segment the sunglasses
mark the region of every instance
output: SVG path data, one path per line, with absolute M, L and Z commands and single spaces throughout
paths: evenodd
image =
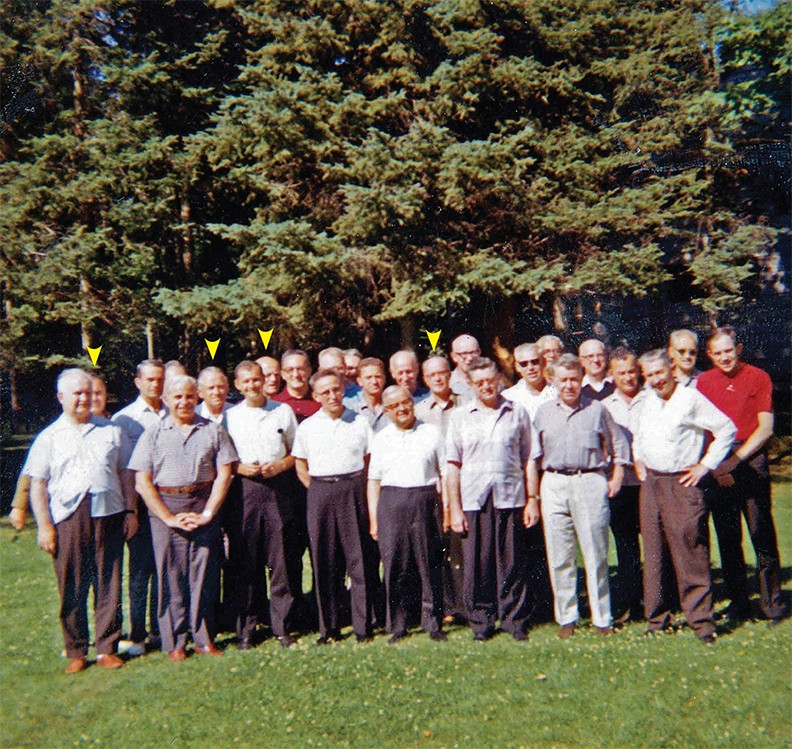
M 522 360 L 516 362 L 521 367 L 526 367 L 530 365 L 538 365 L 542 361 L 538 358 L 534 358 L 536 359 Z

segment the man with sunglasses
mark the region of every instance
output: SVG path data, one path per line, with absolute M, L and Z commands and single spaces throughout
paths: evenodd
M 544 374 L 544 362 L 537 343 L 522 343 L 514 349 L 515 368 L 521 377 L 520 381 L 512 387 L 503 391 L 503 396 L 508 400 L 519 403 L 525 407 L 533 420 L 538 409 L 543 403 L 554 399 L 557 395 L 555 387 L 546 380 Z
M 698 337 L 694 332 L 686 329 L 681 329 L 670 332 L 668 342 L 667 353 L 672 362 L 674 378 L 685 387 L 695 387 L 697 378 L 700 372 L 696 367 L 696 361 L 698 353 Z

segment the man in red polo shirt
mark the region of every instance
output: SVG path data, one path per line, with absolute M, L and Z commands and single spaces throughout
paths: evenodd
M 727 616 L 735 620 L 750 618 L 740 512 L 745 516 L 752 542 L 756 552 L 762 612 L 772 626 L 786 614 L 781 594 L 781 567 L 771 504 L 771 485 L 765 445 L 773 433 L 772 384 L 768 375 L 762 370 L 740 361 L 742 348 L 732 327 L 717 328 L 709 339 L 707 353 L 715 368 L 700 374 L 696 384 L 698 389 L 734 422 L 737 430 L 731 453 L 713 474 L 718 484 L 712 489 L 711 509 L 717 535 L 726 587 L 731 600 Z

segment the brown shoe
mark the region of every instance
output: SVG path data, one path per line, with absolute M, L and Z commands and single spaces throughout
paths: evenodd
M 108 670 L 118 669 L 124 666 L 124 662 L 118 655 L 111 653 L 107 654 L 99 654 L 97 657 L 97 665 Z
M 595 627 L 596 633 L 601 636 L 608 636 L 613 634 L 613 628 L 609 626 L 605 627 Z
M 571 638 L 575 632 L 576 628 L 576 623 L 573 623 L 561 626 L 557 633 L 557 638 L 564 640 Z
M 168 655 L 169 660 L 173 662 L 180 662 L 186 660 L 186 651 L 182 648 L 178 648 L 169 652 Z
M 223 652 L 217 648 L 214 644 L 211 642 L 204 646 L 195 646 L 195 653 L 201 655 L 219 656 L 223 656 Z
M 84 671 L 87 667 L 87 660 L 85 656 L 79 656 L 81 657 L 71 658 L 65 669 L 65 674 L 75 674 Z

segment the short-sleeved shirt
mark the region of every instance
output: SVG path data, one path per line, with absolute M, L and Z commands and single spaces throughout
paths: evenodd
M 551 383 L 546 383 L 542 391 L 537 394 L 530 390 L 524 379 L 521 379 L 517 384 L 503 391 L 502 396 L 508 400 L 519 403 L 526 409 L 533 420 L 539 407 L 545 403 L 554 400 L 558 395 L 556 388 Z
M 146 430 L 138 441 L 128 467 L 134 471 L 151 473 L 153 483 L 158 486 L 178 487 L 213 481 L 217 474 L 216 467 L 236 462 L 238 455 L 226 430 L 222 427 L 196 415 L 189 431 L 183 432 L 170 416 Z
M 362 471 L 365 466 L 365 457 L 369 452 L 372 436 L 372 432 L 366 418 L 346 408 L 338 418 L 333 418 L 322 409 L 299 425 L 292 450 L 293 457 L 307 460 L 309 475 L 318 477 L 340 475 Z
M 290 453 L 296 435 L 297 423 L 294 413 L 288 405 L 268 399 L 261 407 L 250 407 L 243 401 L 227 411 L 228 431 L 242 463 L 254 463 L 261 464 L 281 459 Z
M 466 402 L 477 399 L 477 391 L 467 379 L 458 366 L 452 371 L 449 384 L 453 392 L 457 394 L 461 401 Z
M 439 401 L 433 394 L 426 398 L 416 405 L 414 410 L 416 418 L 426 423 L 432 424 L 438 427 L 444 437 L 447 433 L 450 417 L 455 407 L 461 403 L 459 396 L 452 392 L 448 401 Z
M 743 363 L 733 376 L 728 376 L 716 368 L 707 371 L 699 375 L 696 384 L 697 389 L 732 420 L 737 428 L 736 440 L 741 442 L 746 440 L 758 428 L 758 413 L 773 413 L 772 396 L 772 381 L 767 373 L 756 367 Z
M 373 433 L 379 432 L 391 423 L 390 419 L 387 417 L 381 404 L 376 408 L 371 406 L 366 399 L 362 390 L 351 397 L 344 397 L 343 404 L 348 409 L 364 416 L 368 421 Z
M 121 427 L 126 433 L 130 439 L 133 447 L 146 429 L 153 426 L 165 418 L 168 412 L 163 405 L 158 411 L 152 408 L 140 395 L 136 400 L 116 413 L 112 418 L 113 423 Z
M 464 511 L 477 511 L 482 508 L 491 494 L 495 509 L 511 509 L 525 506 L 525 465 L 531 453 L 531 421 L 528 412 L 521 406 L 500 397 L 496 408 L 488 408 L 477 399 L 462 404 L 452 411 L 446 442 L 446 462 L 461 464 L 460 477 L 462 505 Z
M 56 524 L 72 515 L 85 497 L 91 495 L 91 517 L 102 517 L 124 511 L 126 506 L 118 473 L 125 468 L 131 451 L 130 441 L 122 429 L 105 418 L 91 416 L 86 424 L 78 424 L 63 415 L 39 434 L 32 445 L 23 471 L 33 479 L 47 480 L 51 518 Z
M 196 409 L 196 413 L 203 418 L 216 423 L 226 428 L 227 430 L 227 419 L 226 415 L 232 404 L 228 402 L 224 403 L 220 414 L 216 416 L 210 412 L 206 402 L 201 402 Z
M 308 393 L 304 397 L 300 398 L 295 397 L 290 394 L 286 387 L 281 392 L 274 396 L 272 396 L 272 400 L 284 403 L 292 409 L 296 417 L 298 424 L 318 412 L 321 408 L 321 404 L 317 401 Z
M 633 437 L 630 427 L 631 419 L 635 420 L 643 402 L 647 394 L 645 390 L 640 390 L 629 402 L 618 390 L 602 401 L 603 405 L 607 408 L 617 425 L 621 428 L 631 450 Z M 640 483 L 631 464 L 625 467 L 623 486 L 636 486 Z
M 541 458 L 542 468 L 546 470 L 605 470 L 613 462 L 620 465 L 627 465 L 631 462 L 627 440 L 606 407 L 599 401 L 581 397 L 577 407 L 569 409 L 559 398 L 540 407 L 534 420 L 535 432 L 535 447 L 532 457 L 536 459 Z
M 443 470 L 443 440 L 439 429 L 433 425 L 416 420 L 410 429 L 404 430 L 391 423 L 374 436 L 371 447 L 371 459 L 368 475 L 369 480 L 379 480 L 383 486 L 410 488 L 436 485 Z

